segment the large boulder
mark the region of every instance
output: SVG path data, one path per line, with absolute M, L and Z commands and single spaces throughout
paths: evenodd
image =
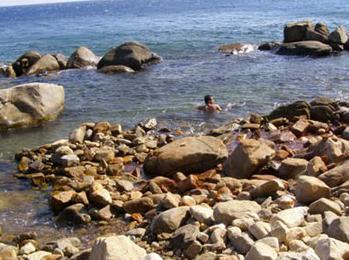
M 214 211 L 214 217 L 215 221 L 219 223 L 223 223 L 227 225 L 231 225 L 232 221 L 235 219 L 242 219 L 247 217 L 252 216 L 257 213 L 261 210 L 261 206 L 256 202 L 255 201 L 243 200 L 229 200 L 231 201 L 221 202 L 216 204 L 213 209 Z
M 215 167 L 218 164 L 222 162 L 226 159 L 228 154 L 227 149 L 223 143 L 217 138 L 209 136 L 202 136 L 200 137 L 186 137 L 175 141 L 158 149 L 147 157 L 144 164 L 144 169 L 147 174 L 155 175 L 170 176 L 179 171 L 187 174 L 196 173 L 200 173 Z
M 267 163 L 269 159 L 273 157 L 276 152 L 264 142 L 259 140 L 250 139 L 246 139 L 241 141 L 233 152 L 229 156 L 228 160 L 224 163 L 223 174 L 236 178 L 249 178 L 257 171 Z
M 56 71 L 60 70 L 60 66 L 56 58 L 49 54 L 47 54 L 40 58 L 35 64 L 30 67 L 26 74 L 29 75 L 33 75 L 43 73 L 45 72 Z
M 98 238 L 92 248 L 91 253 L 88 260 L 142 260 L 147 255 L 146 250 L 140 247 L 127 237 L 125 236 L 112 236 L 110 237 L 102 237 Z
M 161 58 L 156 54 L 150 51 L 148 47 L 140 43 L 136 42 L 127 42 L 117 47 L 112 49 L 106 53 L 97 65 L 98 69 L 101 69 L 102 67 L 114 65 L 123 65 L 131 68 L 136 71 L 140 70 L 144 64 L 148 63 L 159 62 Z
M 80 46 L 75 52 L 71 54 L 70 58 L 68 60 L 67 67 L 71 69 L 73 69 L 77 68 L 77 69 L 89 66 L 96 66 L 99 60 L 99 58 L 89 49 L 83 46 Z
M 328 38 L 331 43 L 343 45 L 348 41 L 348 36 L 346 31 L 344 27 L 345 26 L 339 26 L 332 32 L 331 33 Z
M 318 41 L 297 41 L 299 42 L 294 42 L 286 43 L 282 44 L 276 53 L 280 55 L 286 55 L 315 56 L 326 56 L 331 54 L 332 52 L 332 48 L 331 46 Z
M 43 121 L 55 119 L 64 107 L 64 87 L 59 85 L 40 83 L 31 83 L 16 86 L 8 89 L 4 89 L 0 90 L 0 129 L 4 129 L 37 125 Z
M 288 23 L 284 28 L 284 42 L 286 43 L 302 41 L 306 40 L 307 32 L 308 30 L 313 29 L 313 26 L 311 21 L 300 21 L 302 22 Z
M 42 57 L 41 54 L 35 51 L 28 51 L 18 58 L 12 65 L 14 71 L 16 75 L 16 76 L 20 76 L 26 73 L 31 66 L 33 65 Z

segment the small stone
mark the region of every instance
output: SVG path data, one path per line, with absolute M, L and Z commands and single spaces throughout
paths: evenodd
M 249 227 L 248 231 L 257 239 L 260 239 L 265 237 L 268 236 L 271 230 L 271 228 L 270 224 L 265 222 L 259 221 Z
M 253 239 L 246 233 L 241 232 L 241 231 L 239 228 L 235 227 L 229 227 L 227 231 L 227 235 L 231 244 L 235 248 L 238 253 L 245 254 L 248 252 L 253 245 L 254 243 Z
M 255 259 L 262 260 L 276 260 L 277 258 L 277 253 L 274 248 L 273 248 L 266 244 L 260 242 L 256 242 L 251 248 L 247 254 L 245 258 L 245 260 L 257 260 Z
M 133 190 L 134 188 L 134 184 L 132 182 L 125 180 L 120 180 L 116 181 L 116 184 L 119 189 L 123 192 L 125 191 L 128 192 Z
M 167 193 L 164 198 L 161 202 L 160 204 L 164 209 L 168 209 L 178 207 L 180 202 L 181 198 L 178 194 Z
M 341 215 L 341 207 L 335 202 L 326 198 L 321 198 L 316 201 L 313 202 L 309 207 L 309 212 L 312 214 L 322 214 L 326 211 L 331 211 L 337 214 L 337 215 Z
M 213 216 L 213 210 L 208 206 L 197 205 L 195 206 L 190 207 L 190 213 L 193 218 L 202 223 L 208 224 L 212 222 Z
M 186 195 L 182 197 L 181 200 L 181 205 L 184 206 L 192 206 L 196 205 L 196 203 L 195 199 L 190 196 Z
M 217 222 L 221 222 L 227 224 L 227 225 L 231 224 L 234 219 L 247 217 L 254 213 L 256 213 L 261 210 L 261 206 L 257 203 L 253 201 L 241 200 L 232 200 L 230 201 L 217 203 L 213 208 L 214 212 L 214 217 Z
M 143 198 L 136 199 L 129 201 L 125 202 L 123 206 L 124 210 L 128 213 L 132 214 L 133 213 L 139 213 L 143 214 L 152 209 L 155 207 L 154 203 L 152 199 L 148 197 L 141 197 Z
M 32 253 L 36 251 L 36 248 L 34 244 L 30 242 L 27 243 L 20 248 L 19 253 L 21 255 L 27 255 Z
M 333 220 L 328 229 L 327 230 L 327 234 L 331 237 L 347 243 L 349 242 L 349 217 L 344 216 L 346 217 L 341 217 Z
M 132 260 L 137 260 L 144 259 L 147 254 L 145 250 L 134 243 L 128 237 L 124 236 L 112 236 L 110 237 L 101 237 L 97 239 L 92 248 L 92 251 L 89 260 L 95 260 L 118 259 L 124 259 L 127 255 L 127 259 Z
M 203 247 L 202 246 L 198 241 L 193 241 L 184 251 L 184 255 L 190 259 L 194 259 L 202 250 Z
M 294 158 L 287 158 L 281 162 L 281 165 L 279 169 L 279 173 L 280 177 L 287 179 L 290 178 L 295 178 L 295 177 L 303 174 L 306 172 L 308 164 L 308 161 L 304 159 Z
M 77 155 L 73 154 L 71 155 L 65 155 L 60 158 L 60 164 L 64 167 L 70 167 L 74 166 L 79 165 L 80 161 L 79 157 Z
M 188 218 L 189 211 L 189 207 L 184 206 L 186 207 L 181 207 L 170 209 L 161 213 L 156 217 L 153 220 L 151 224 L 151 229 L 152 233 L 159 234 L 166 232 L 172 232 L 180 227 Z
M 307 215 L 308 209 L 305 207 L 298 207 L 294 208 L 288 209 L 281 211 L 274 216 L 271 220 L 272 223 L 276 221 L 280 221 L 287 225 L 289 227 L 296 227 L 302 225 L 304 222 L 305 221 L 304 216 Z
M 343 255 L 349 251 L 349 246 L 348 244 L 333 238 L 324 238 L 319 240 L 316 246 L 315 250 L 316 254 L 321 258 L 319 259 L 342 259 Z
M 103 147 L 102 147 L 98 150 L 97 151 L 94 158 L 96 161 L 101 162 L 103 160 L 107 162 L 107 163 L 111 161 L 115 158 L 115 152 L 113 148 L 111 147 L 105 146 Z
M 324 182 L 319 179 L 315 177 L 309 176 L 300 176 L 298 180 L 297 181 L 295 193 L 296 197 L 299 202 L 308 203 L 314 202 L 315 201 L 321 198 L 328 198 L 330 195 L 330 189 Z
M 93 187 L 89 193 L 89 200 L 92 202 L 102 206 L 105 206 L 112 203 L 112 199 L 110 194 L 108 190 L 107 190 L 102 187 L 96 187 L 94 190 Z
M 86 133 L 86 126 L 80 126 L 80 127 L 72 131 L 69 136 L 69 142 L 74 143 L 83 143 Z
M 323 173 L 327 171 L 327 169 L 326 165 L 321 158 L 322 157 L 316 156 L 309 161 L 309 163 L 307 169 L 307 173 L 309 176 L 313 176 L 316 177 Z

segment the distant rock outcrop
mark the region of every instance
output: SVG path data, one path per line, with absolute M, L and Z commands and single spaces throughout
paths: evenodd
M 299 22 L 289 23 L 284 26 L 284 39 L 282 44 L 278 45 L 274 42 L 264 43 L 259 46 L 258 50 L 274 50 L 276 54 L 285 55 L 315 56 L 327 56 L 334 52 L 338 52 L 349 49 L 349 45 L 348 36 L 344 26 L 340 26 L 330 33 L 329 29 L 325 23 L 321 22 L 314 25 L 311 21 L 301 21 Z

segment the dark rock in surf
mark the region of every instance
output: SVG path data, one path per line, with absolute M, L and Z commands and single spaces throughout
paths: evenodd
M 116 65 L 123 65 L 133 69 L 133 70 L 137 71 L 141 70 L 144 64 L 155 63 L 159 62 L 162 59 L 158 55 L 154 53 L 146 46 L 140 43 L 136 42 L 127 42 L 117 47 L 112 49 L 104 55 L 98 64 L 96 68 L 100 69 L 107 66 Z

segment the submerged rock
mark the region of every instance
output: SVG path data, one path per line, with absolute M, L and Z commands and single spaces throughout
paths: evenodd
M 42 83 L 31 83 L 17 86 L 7 89 L 0 90 L 0 129 L 4 129 L 31 126 L 36 125 L 44 121 L 55 119 L 63 109 L 65 100 L 64 95 L 64 88 L 58 85 Z
M 182 172 L 186 174 L 203 172 L 212 168 L 216 167 L 216 165 L 224 161 L 227 157 L 227 150 L 222 141 L 214 137 L 208 136 L 202 136 L 200 137 L 188 137 L 180 139 L 162 147 L 147 157 L 144 163 L 144 169 L 147 174 L 154 175 L 171 176 L 177 172 Z
M 99 72 L 107 74 L 127 73 L 132 73 L 136 72 L 132 69 L 126 66 L 122 65 L 110 65 L 112 66 L 107 66 L 103 67 L 97 71 Z
M 228 54 L 235 54 L 233 55 L 248 53 L 254 50 L 253 46 L 250 44 L 244 44 L 236 43 L 234 44 L 229 44 L 223 45 L 218 48 L 219 51 Z
M 158 55 L 150 51 L 148 47 L 140 43 L 136 42 L 126 42 L 119 46 L 110 50 L 110 51 L 106 53 L 97 65 L 98 69 L 108 66 L 115 65 L 123 65 L 128 67 L 136 71 L 141 70 L 144 64 L 158 62 L 162 59 Z
M 332 52 L 332 47 L 329 45 L 322 43 L 318 41 L 300 41 L 296 42 L 291 42 L 282 44 L 276 53 L 280 55 L 295 55 L 308 56 L 306 55 L 313 56 L 327 56 L 331 54 Z

